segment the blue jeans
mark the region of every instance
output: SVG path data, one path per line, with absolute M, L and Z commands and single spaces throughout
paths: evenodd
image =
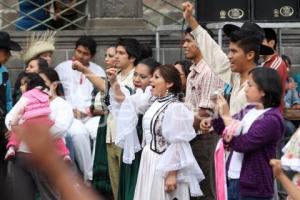
M 240 179 L 230 179 L 228 180 L 227 181 L 227 186 L 228 200 L 241 200 L 240 195 L 240 188 L 239 190 Z
M 241 200 L 272 200 L 272 198 L 266 198 L 252 197 L 241 197 Z

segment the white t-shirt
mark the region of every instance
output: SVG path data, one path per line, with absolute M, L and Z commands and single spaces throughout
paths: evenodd
M 92 99 L 92 92 L 94 88 L 93 84 L 80 72 L 72 69 L 72 61 L 70 60 L 71 61 L 66 61 L 59 64 L 55 69 L 57 72 L 62 83 L 65 95 L 66 100 L 72 105 L 72 107 L 86 113 L 86 110 L 90 107 Z M 102 77 L 106 77 L 104 70 L 98 65 L 90 61 L 89 66 L 89 67 L 93 73 L 95 73 L 99 78 Z

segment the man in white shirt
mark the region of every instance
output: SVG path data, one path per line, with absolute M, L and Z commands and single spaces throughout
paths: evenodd
M 135 39 L 129 38 L 119 38 L 116 43 L 116 52 L 115 56 L 116 62 L 116 67 L 120 70 L 117 76 L 117 80 L 119 84 L 125 86 L 127 90 L 128 94 L 134 91 L 133 77 L 134 73 L 134 68 L 140 60 L 141 54 L 141 50 L 139 42 Z M 115 145 L 116 129 L 116 123 L 115 121 L 116 113 L 112 113 L 113 109 L 110 109 L 111 112 L 109 113 L 107 121 L 107 132 L 106 136 L 108 165 L 110 178 L 114 197 L 116 200 L 118 193 L 120 172 L 121 154 L 121 148 Z M 114 102 L 110 101 L 112 107 L 114 106 Z M 110 87 L 114 87 L 113 85 Z
M 73 69 L 73 65 L 82 65 L 88 68 L 97 76 L 92 79 L 101 79 L 101 77 L 105 77 L 105 72 L 101 67 L 90 61 L 96 53 L 97 44 L 91 36 L 81 36 L 76 43 L 73 59 L 60 63 L 55 69 L 58 73 L 64 89 L 66 100 L 72 105 L 75 118 L 71 127 L 68 132 L 72 139 L 75 152 L 75 157 L 83 174 L 85 180 L 92 180 L 92 174 L 93 162 L 91 150 L 90 137 L 95 141 L 96 137 L 99 119 L 95 120 L 90 113 L 90 107 L 92 100 L 92 92 L 94 88 L 89 76 L 88 78 L 82 73 Z

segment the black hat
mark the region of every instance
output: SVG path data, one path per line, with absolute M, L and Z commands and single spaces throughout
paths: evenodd
M 254 23 L 249 22 L 246 22 L 240 27 L 232 24 L 228 24 L 224 25 L 223 30 L 226 36 L 231 37 L 232 33 L 236 31 L 241 31 L 252 32 L 257 37 L 260 39 L 260 43 L 262 43 L 264 38 L 265 38 L 265 33 L 263 29 L 261 27 Z M 266 45 L 260 44 L 260 54 L 263 55 L 272 55 L 274 52 L 274 50 Z
M 11 39 L 8 33 L 4 32 L 5 31 L 0 31 L 0 48 L 10 50 L 16 51 L 20 51 L 21 49 L 20 45 L 17 43 L 11 40 Z

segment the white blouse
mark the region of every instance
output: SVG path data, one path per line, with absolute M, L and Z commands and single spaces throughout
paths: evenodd
M 163 154 L 157 166 L 157 171 L 164 177 L 166 177 L 169 171 L 177 170 L 177 181 L 188 183 L 190 190 L 192 196 L 199 196 L 203 194 L 198 183 L 205 178 L 202 171 L 196 161 L 189 143 L 196 135 L 195 131 L 193 127 L 194 116 L 182 102 L 173 102 L 168 105 L 165 111 L 161 125 L 162 131 L 162 135 L 169 145 Z M 150 131 L 151 122 L 153 117 L 164 103 L 157 99 L 151 104 L 150 88 L 147 88 L 145 92 L 138 92 L 134 95 L 127 97 L 120 107 L 117 120 L 117 134 L 119 137 L 117 141 L 119 146 L 123 147 L 123 162 L 130 164 L 134 158 L 134 153 L 140 150 L 141 148 L 137 135 L 136 127 L 138 119 L 138 114 L 142 114 L 146 111 L 143 118 L 144 143 L 149 144 L 153 137 L 152 133 Z
M 114 94 L 110 94 L 111 106 L 109 107 L 114 116 L 118 116 L 116 118 L 117 122 L 115 144 L 123 149 L 123 163 L 131 164 L 135 157 L 135 153 L 141 150 L 141 145 L 138 138 L 137 133 L 136 127 L 138 122 L 138 114 L 144 114 L 149 107 L 152 103 L 151 99 L 152 97 L 150 89 L 151 89 L 151 85 L 144 90 L 137 89 L 135 94 L 131 95 L 125 91 L 129 91 L 121 87 L 122 92 L 126 97 L 124 101 L 120 104 L 117 104 L 114 98 Z
M 194 115 L 183 103 L 176 102 L 170 104 L 165 111 L 164 118 L 162 122 L 162 134 L 163 136 L 169 144 L 167 150 L 163 153 L 159 163 L 157 166 L 157 171 L 161 172 L 162 176 L 166 177 L 170 171 L 177 170 L 177 181 L 187 183 L 189 186 L 191 196 L 199 196 L 203 195 L 201 190 L 199 184 L 204 178 L 203 173 L 196 160 L 194 156 L 189 142 L 193 139 L 196 135 L 195 131 L 193 127 Z

